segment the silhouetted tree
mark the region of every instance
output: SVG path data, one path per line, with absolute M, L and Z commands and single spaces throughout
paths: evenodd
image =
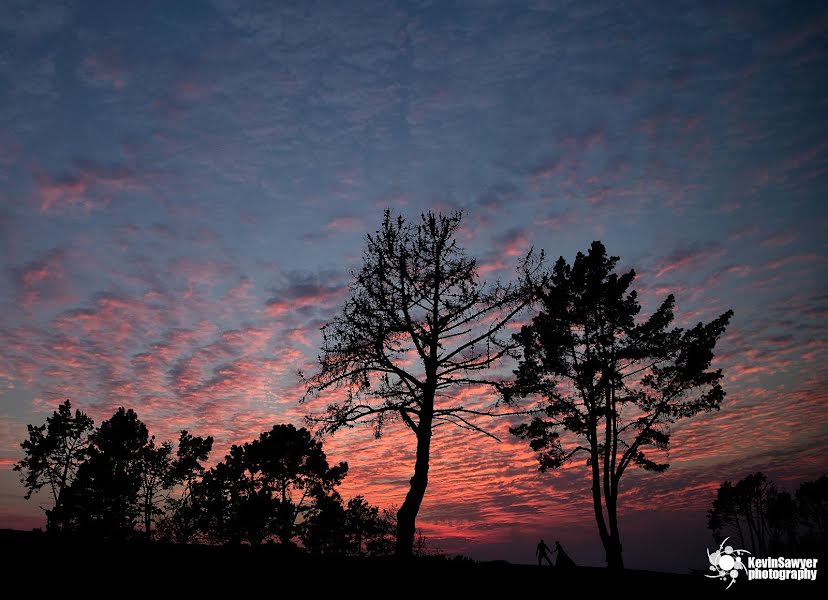
M 742 521 L 738 508 L 739 504 L 733 484 L 729 481 L 725 481 L 719 487 L 711 508 L 707 513 L 708 527 L 714 534 L 718 542 L 727 537 L 736 540 L 740 548 L 744 548 L 750 540 L 746 538 L 747 524 Z
M 437 427 L 448 424 L 491 435 L 475 422 L 477 417 L 494 415 L 493 411 L 467 408 L 448 392 L 467 384 L 496 385 L 484 375 L 486 370 L 512 351 L 515 343 L 498 335 L 531 299 L 530 256 L 521 267 L 524 280 L 517 284 L 484 287 L 478 280 L 477 265 L 457 244 L 456 237 L 461 221 L 460 212 L 447 216 L 425 213 L 418 224 L 405 221 L 401 216 L 394 220 L 387 210 L 380 230 L 367 236 L 362 269 L 354 275 L 349 297 L 339 316 L 323 327 L 323 342 L 319 372 L 307 380 L 306 398 L 332 388 L 347 387 L 346 400 L 329 405 L 324 415 L 309 417 L 329 433 L 358 422 L 371 422 L 377 438 L 389 422 L 401 421 L 416 437 L 416 459 L 408 493 L 398 513 L 396 552 L 399 556 L 411 556 L 415 537 L 415 522 L 427 487 L 432 431 Z
M 739 545 L 759 555 L 789 553 L 797 553 L 806 555 L 825 550 L 824 528 L 828 515 L 828 477 L 824 476 L 815 481 L 801 483 L 794 496 L 785 491 L 780 491 L 761 471 L 747 476 L 734 484 L 727 480 L 721 484 L 707 516 L 708 528 L 712 530 L 718 542 L 727 537 L 733 538 Z
M 142 464 L 140 469 L 141 477 L 141 485 L 140 494 L 142 507 L 144 531 L 147 539 L 151 539 L 153 518 L 162 514 L 162 507 L 166 492 L 175 484 L 172 477 L 173 461 L 173 445 L 169 442 L 156 443 L 153 435 L 146 446 L 141 449 L 140 456 Z
M 654 461 L 648 449 L 667 450 L 670 440 L 668 426 L 676 420 L 718 408 L 725 394 L 720 384 L 721 370 L 710 370 L 714 347 L 733 315 L 730 310 L 706 325 L 701 323 L 691 329 L 669 328 L 673 320 L 674 296 L 668 296 L 654 313 L 641 323 L 635 320 L 641 308 L 635 291 L 628 291 L 636 272 L 614 273 L 618 257 L 609 257 L 602 243 L 594 242 L 586 255 L 579 252 L 571 266 L 561 257 L 540 289 L 541 312 L 515 336 L 523 351 L 513 386 L 504 387 L 505 396 L 539 394 L 545 401 L 545 415 L 511 429 L 513 434 L 530 441 L 531 448 L 537 452 L 541 471 L 557 468 L 581 453 L 587 455 L 586 466 L 591 471 L 593 508 L 609 568 L 623 569 L 622 550 L 617 517 L 620 478 L 631 465 L 659 473 L 669 465 Z M 572 434 L 565 447 L 558 431 L 567 430 Z
M 213 441 L 212 436 L 203 437 L 191 435 L 187 430 L 181 430 L 175 457 L 172 463 L 170 475 L 173 492 L 165 497 L 166 510 L 161 526 L 165 538 L 178 543 L 188 543 L 194 540 L 199 530 L 199 513 L 193 499 L 194 486 L 199 481 L 205 470 L 202 463 L 207 460 L 212 449 Z
M 301 528 L 301 537 L 304 548 L 312 555 L 344 555 L 349 553 L 346 510 L 338 494 L 332 494 L 319 497 L 315 503 L 314 510 L 309 513 Z
M 389 554 L 388 542 L 389 536 L 393 534 L 393 528 L 390 522 L 380 512 L 379 508 L 369 504 L 362 495 L 349 499 L 345 512 L 346 530 L 350 554 L 359 555 L 366 554 L 372 556 L 380 556 Z
M 192 495 L 192 507 L 195 513 L 199 528 L 209 542 L 234 544 L 246 541 L 254 544 L 259 543 L 269 534 L 267 517 L 276 507 L 267 507 L 267 511 L 259 526 L 250 523 L 251 508 L 244 505 L 256 502 L 248 498 L 256 493 L 251 477 L 245 475 L 242 457 L 243 447 L 234 445 L 223 461 L 207 471 L 201 479 L 194 485 Z
M 738 512 L 746 521 L 751 547 L 756 554 L 767 555 L 767 540 L 769 532 L 767 513 L 771 498 L 775 493 L 776 489 L 773 483 L 768 481 L 766 476 L 760 472 L 749 475 L 737 483 L 734 489 Z
M 224 461 L 208 471 L 194 487 L 193 498 L 201 515 L 201 525 L 211 539 L 218 542 L 259 544 L 274 535 L 284 544 L 291 543 L 297 533 L 297 523 L 316 503 L 333 493 L 347 472 L 347 463 L 329 466 L 321 442 L 312 438 L 306 428 L 297 429 L 291 425 L 275 425 L 272 430 L 261 434 L 258 439 L 240 446 L 234 444 Z
M 824 475 L 814 481 L 803 482 L 795 492 L 795 496 L 800 520 L 816 543 L 817 547 L 825 548 L 828 544 L 828 503 L 828 476 Z
M 125 539 L 131 536 L 142 511 L 139 493 L 141 489 L 144 464 L 144 452 L 148 442 L 148 430 L 132 409 L 126 410 L 122 406 L 110 419 L 103 422 L 98 430 L 92 434 L 87 460 L 80 465 L 75 480 L 68 489 L 68 496 L 60 515 L 68 528 L 86 536 L 113 539 Z
M 788 507 L 783 506 L 784 500 L 778 501 L 778 493 L 774 484 L 760 471 L 747 476 L 733 485 L 727 480 L 721 485 L 708 515 L 708 526 L 713 532 L 717 540 L 727 537 L 734 537 L 744 547 L 759 555 L 766 555 L 769 549 L 768 543 L 772 535 L 772 525 L 778 530 L 785 527 L 787 516 L 783 513 Z M 776 509 L 776 521 L 772 524 L 771 511 Z
M 768 550 L 769 554 L 777 554 L 794 551 L 798 545 L 798 511 L 796 502 L 790 493 L 774 489 L 768 500 L 767 517 L 769 533 Z
M 440 556 L 442 553 L 439 548 L 433 546 L 418 526 L 414 534 L 414 542 L 412 546 L 412 556 L 416 557 L 433 556 Z M 397 519 L 399 510 L 392 506 L 390 509 L 383 509 L 383 517 L 391 531 L 395 532 L 392 548 L 395 555 L 397 546 L 396 533 L 399 529 Z M 387 540 L 380 538 L 371 542 L 372 546 L 380 549 L 372 554 L 377 555 L 389 555 Z
M 337 494 L 330 494 L 317 501 L 303 524 L 302 531 L 302 539 L 305 549 L 312 554 L 337 554 L 351 556 L 383 556 L 391 553 L 394 529 L 391 523 L 380 511 L 378 507 L 372 506 L 361 496 L 353 497 L 344 506 L 341 497 Z
M 73 482 L 80 464 L 86 459 L 89 440 L 89 432 L 93 429 L 94 421 L 78 409 L 72 414 L 70 401 L 66 399 L 43 425 L 38 426 L 28 425 L 28 439 L 21 443 L 24 453 L 24 458 L 14 465 L 14 470 L 21 473 L 21 482 L 26 488 L 26 500 L 46 485 L 51 493 L 54 503 L 52 509 L 44 509 L 47 517 L 47 529 L 55 530 L 60 528 L 60 523 L 53 517 L 61 513 L 65 499 L 65 491 Z

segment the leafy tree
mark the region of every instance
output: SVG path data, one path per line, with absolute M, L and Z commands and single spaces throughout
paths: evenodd
M 340 555 L 349 554 L 349 546 L 346 511 L 339 494 L 322 496 L 316 501 L 314 510 L 310 512 L 301 529 L 301 538 L 305 549 L 312 555 Z
M 284 544 L 291 544 L 297 533 L 297 525 L 317 502 L 332 494 L 347 472 L 347 463 L 329 466 L 320 441 L 313 439 L 306 428 L 297 429 L 292 425 L 275 425 L 272 430 L 261 434 L 258 439 L 240 446 L 234 444 L 224 461 L 208 471 L 194 487 L 193 497 L 201 514 L 202 527 L 213 541 L 225 543 L 241 543 L 260 544 L 274 535 Z
M 728 536 L 758 555 L 802 552 L 807 555 L 812 548 L 817 549 L 824 547 L 824 537 L 820 538 L 819 527 L 826 522 L 828 507 L 828 477 L 824 476 L 816 481 L 802 483 L 794 496 L 785 491 L 780 491 L 761 471 L 747 476 L 734 484 L 727 480 L 721 484 L 707 516 L 709 527 L 718 541 Z M 807 532 L 803 536 L 800 527 L 803 523 Z
M 200 481 L 194 485 L 192 495 L 193 506 L 199 528 L 211 543 L 240 543 L 245 540 L 253 544 L 261 543 L 269 533 L 267 526 L 267 513 L 262 520 L 262 524 L 250 531 L 250 508 L 245 508 L 245 504 L 253 504 L 249 498 L 255 491 L 251 478 L 245 475 L 241 455 L 244 448 L 234 445 L 224 460 L 206 472 Z M 243 519 L 244 510 L 248 513 L 247 519 Z
M 162 533 L 165 538 L 180 543 L 189 543 L 195 539 L 199 531 L 199 514 L 193 495 L 195 486 L 205 471 L 202 463 L 207 460 L 212 449 L 213 441 L 212 436 L 203 437 L 191 435 L 187 430 L 181 430 L 175 457 L 172 463 L 171 474 L 171 481 L 174 487 L 179 487 L 178 493 L 170 494 L 165 497 L 166 510 L 161 525 Z
M 747 476 L 735 485 L 734 492 L 737 514 L 745 519 L 750 540 L 750 547 L 757 553 L 761 555 L 767 554 L 767 540 L 769 533 L 769 528 L 767 514 L 769 503 L 776 490 L 775 485 L 767 480 L 766 476 L 761 471 Z
M 416 459 L 409 489 L 397 516 L 396 554 L 410 557 L 415 539 L 415 522 L 427 487 L 432 435 L 434 428 L 449 424 L 489 435 L 477 422 L 478 417 L 497 416 L 490 410 L 471 409 L 450 394 L 463 385 L 497 385 L 496 381 L 485 376 L 485 372 L 513 350 L 515 343 L 500 336 L 506 326 L 530 301 L 531 256 L 522 264 L 523 279 L 518 284 L 485 286 L 479 281 L 476 261 L 466 255 L 456 240 L 462 214 L 441 215 L 423 214 L 419 223 L 408 222 L 401 216 L 394 220 L 386 210 L 380 231 L 367 235 L 361 271 L 355 273 L 349 296 L 339 316 L 323 327 L 323 344 L 317 373 L 307 379 L 307 398 L 335 388 L 347 388 L 345 400 L 330 404 L 324 414 L 308 417 L 328 434 L 361 421 L 371 423 L 378 438 L 387 424 L 401 421 L 416 438 Z
M 767 517 L 769 533 L 768 550 L 770 554 L 776 554 L 794 551 L 798 545 L 798 508 L 794 497 L 789 493 L 785 491 L 774 490 L 769 499 L 767 509 Z
M 711 508 L 707 513 L 708 527 L 713 533 L 718 542 L 727 537 L 738 541 L 739 547 L 743 548 L 750 540 L 746 538 L 747 524 L 742 521 L 738 508 L 739 504 L 733 484 L 729 481 L 725 481 L 719 487 Z
M 363 496 L 359 495 L 348 501 L 345 513 L 345 527 L 348 540 L 349 552 L 355 555 L 366 555 L 375 556 L 388 554 L 387 545 L 388 536 L 393 533 L 393 529 L 388 519 L 380 512 L 379 508 L 369 504 Z
M 68 496 L 59 516 L 67 528 L 86 536 L 113 539 L 126 539 L 133 534 L 135 525 L 141 514 L 139 495 L 142 484 L 144 451 L 148 443 L 148 430 L 132 409 L 126 410 L 122 406 L 110 419 L 103 422 L 98 430 L 92 435 L 87 460 L 80 465 L 75 480 L 68 489 Z
M 390 543 L 393 530 L 391 523 L 378 508 L 367 503 L 363 496 L 352 497 L 345 506 L 339 494 L 329 494 L 317 502 L 302 526 L 302 539 L 305 549 L 312 554 L 335 554 L 351 556 L 380 556 L 389 554 L 392 547 Z
M 157 444 L 153 435 L 146 446 L 142 448 L 140 453 L 141 467 L 141 486 L 140 493 L 143 517 L 144 531 L 147 539 L 151 539 L 153 518 L 162 514 L 162 507 L 166 497 L 166 492 L 174 485 L 173 472 L 173 445 L 167 441 Z
M 65 491 L 72 485 L 79 467 L 86 457 L 89 441 L 89 432 L 93 429 L 94 421 L 79 409 L 72 413 L 70 401 L 66 399 L 43 425 L 38 426 L 28 425 L 28 439 L 21 443 L 25 457 L 14 466 L 14 470 L 21 473 L 21 482 L 26 488 L 26 500 L 42 488 L 47 487 L 53 499 L 53 508 L 45 510 L 47 517 L 47 529 L 52 530 L 60 529 L 60 524 L 53 517 L 62 511 L 65 499 Z
M 800 520 L 808 532 L 810 545 L 821 550 L 823 555 L 828 544 L 828 507 L 828 475 L 824 475 L 813 481 L 803 482 L 795 492 L 795 496 Z
M 330 467 L 320 441 L 312 438 L 309 431 L 304 428 L 297 429 L 292 425 L 276 425 L 270 432 L 266 432 L 247 446 L 246 451 L 249 465 L 258 470 L 261 481 L 276 494 L 279 504 L 277 526 L 277 533 L 282 543 L 288 543 L 296 534 L 295 526 L 301 515 L 310 510 L 309 503 L 334 493 L 334 488 L 341 483 L 348 470 L 347 463 L 342 462 Z
M 647 320 L 636 321 L 641 308 L 635 291 L 628 291 L 636 272 L 614 273 L 618 257 L 609 257 L 602 243 L 594 241 L 587 254 L 578 253 L 571 267 L 561 256 L 539 290 L 541 310 L 515 337 L 523 351 L 514 383 L 502 389 L 506 397 L 538 394 L 543 398 L 545 414 L 511 429 L 512 433 L 530 442 L 530 447 L 537 452 L 541 471 L 555 469 L 579 455 L 586 455 L 586 465 L 591 475 L 593 508 L 609 568 L 623 569 L 622 548 L 617 517 L 620 480 L 629 467 L 636 466 L 658 473 L 669 465 L 656 462 L 649 450 L 666 451 L 670 442 L 669 425 L 679 419 L 717 409 L 725 395 L 720 383 L 721 370 L 710 370 L 714 348 L 733 314 L 729 310 L 711 322 L 688 329 L 671 328 L 675 298 L 670 294 Z M 561 439 L 560 431 L 568 431 L 570 436 Z
M 719 540 L 725 537 L 734 537 L 743 546 L 758 554 L 763 555 L 767 553 L 770 530 L 768 511 L 777 493 L 775 485 L 760 471 L 747 476 L 733 485 L 729 480 L 722 483 L 711 508 L 708 512 L 708 526 Z

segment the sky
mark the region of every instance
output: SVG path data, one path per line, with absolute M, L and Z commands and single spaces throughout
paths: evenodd
M 824 2 L 611 2 L 529 1 L 285 2 L 72 2 L 1 0 L 0 13 L 0 527 L 40 527 L 45 493 L 26 502 L 13 466 L 29 423 L 40 423 L 66 398 L 100 422 L 122 405 L 133 408 L 159 439 L 174 439 L 179 429 L 217 437 L 214 458 L 281 421 L 299 425 L 319 404 L 301 404 L 300 368 L 312 370 L 321 343 L 320 328 L 346 300 L 352 270 L 359 268 L 365 234 L 378 228 L 385 208 L 415 219 L 423 210 L 464 211 L 460 240 L 487 279 L 506 278 L 530 246 L 570 260 L 597 239 L 638 274 L 635 285 L 648 309 L 669 293 L 676 294 L 678 325 L 692 325 L 732 308 L 736 314 L 716 353 L 727 395 L 720 411 L 676 424 L 665 474 L 628 473 L 622 482 L 621 532 L 627 567 L 681 571 L 706 564 L 705 548 L 714 545 L 704 515 L 719 484 L 761 469 L 786 490 L 828 472 L 828 335 L 828 184 L 828 10 Z M 435 433 L 430 482 L 418 523 L 434 546 L 476 558 L 531 562 L 537 538 L 558 539 L 579 564 L 603 564 L 582 463 L 542 476 L 528 447 L 497 421 L 490 426 L 503 442 L 460 431 Z M 393 427 L 378 441 L 368 428 L 355 428 L 324 441 L 330 458 L 351 464 L 342 495 L 363 494 L 375 506 L 400 506 L 413 468 L 413 435 Z

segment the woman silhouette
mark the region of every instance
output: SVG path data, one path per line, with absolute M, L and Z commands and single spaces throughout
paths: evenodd
M 575 567 L 576 565 L 572 558 L 564 551 L 559 541 L 555 541 L 555 548 L 554 552 L 557 552 L 556 566 L 563 569 L 570 569 Z

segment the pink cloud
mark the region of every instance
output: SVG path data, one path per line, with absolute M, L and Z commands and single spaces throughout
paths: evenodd
M 320 308 L 328 310 L 341 303 L 348 294 L 349 288 L 347 284 L 327 283 L 322 283 L 318 277 L 295 277 L 286 287 L 276 290 L 276 294 L 265 302 L 265 312 L 269 317 L 278 318 L 304 310 L 315 308 Z
M 775 259 L 765 264 L 763 268 L 766 270 L 774 270 L 789 266 L 793 264 L 802 263 L 809 263 L 816 264 L 828 262 L 828 258 L 822 255 L 814 253 L 803 253 L 799 254 L 793 254 Z
M 775 44 L 778 49 L 784 51 L 789 51 L 797 49 L 804 45 L 812 39 L 819 39 L 828 27 L 828 16 L 822 14 L 804 24 L 788 29 L 783 33 L 777 36 Z
M 677 249 L 669 255 L 659 260 L 656 265 L 655 270 L 655 277 L 659 278 L 671 272 L 675 271 L 686 270 L 704 263 L 715 256 L 719 256 L 724 253 L 724 249 L 718 245 L 712 244 L 704 245 L 696 244 L 686 247 Z
M 169 271 L 174 278 L 179 281 L 183 280 L 186 284 L 185 298 L 191 298 L 196 288 L 201 287 L 210 288 L 224 282 L 233 272 L 233 267 L 228 263 L 212 258 L 186 256 L 175 258 L 169 262 Z
M 113 52 L 107 52 L 106 53 L 92 54 L 86 57 L 81 63 L 79 69 L 79 73 L 82 79 L 94 85 L 110 86 L 116 90 L 120 90 L 124 88 L 128 78 L 126 69 Z
M 244 305 L 249 305 L 253 300 L 251 293 L 250 293 L 254 287 L 252 282 L 247 276 L 242 276 L 239 280 L 237 284 L 228 288 L 223 297 L 221 302 L 222 304 L 227 303 L 235 306 Z
M 306 329 L 302 328 L 298 328 L 289 331 L 287 337 L 292 343 L 297 343 L 303 346 L 311 346 L 312 344 L 311 333 Z
M 540 220 L 539 223 L 542 226 L 550 229 L 557 230 L 567 227 L 575 223 L 576 217 L 573 211 L 569 210 L 565 210 L 559 213 L 550 215 Z
M 477 269 L 478 274 L 482 277 L 485 277 L 493 273 L 505 270 L 509 266 L 505 261 L 498 259 L 488 261 L 478 262 Z
M 361 218 L 352 216 L 341 216 L 331 218 L 326 225 L 326 230 L 333 232 L 354 232 L 363 231 L 365 228 L 364 222 Z
M 57 317 L 52 324 L 54 332 L 85 341 L 100 347 L 102 352 L 115 353 L 105 358 L 115 360 L 121 353 L 125 355 L 135 342 L 142 346 L 146 339 L 158 336 L 168 322 L 169 314 L 162 305 L 145 302 L 141 299 L 115 294 L 99 294 L 94 298 L 91 306 L 66 311 Z
M 500 254 L 510 257 L 518 257 L 525 256 L 531 245 L 531 233 L 520 229 L 515 229 L 504 234 L 495 239 L 495 243 Z
M 533 169 L 531 175 L 536 184 L 541 180 L 550 180 L 555 178 L 561 174 L 564 169 L 564 163 L 560 160 L 553 160 Z
M 222 334 L 223 341 L 239 351 L 243 351 L 246 353 L 256 353 L 263 352 L 269 349 L 269 343 L 273 335 L 273 331 L 268 328 L 260 328 L 247 326 L 240 329 L 225 331 Z
M 696 115 L 687 118 L 682 126 L 682 130 L 684 133 L 688 133 L 692 132 L 698 128 L 702 124 L 704 120 L 701 116 Z
M 789 245 L 796 240 L 796 235 L 789 233 L 780 233 L 767 237 L 762 241 L 762 245 L 768 247 L 777 247 Z
M 87 213 L 94 209 L 106 207 L 114 194 L 137 189 L 139 185 L 134 175 L 128 168 L 118 164 L 107 164 L 78 160 L 71 171 L 55 178 L 43 173 L 35 174 L 36 192 L 36 199 L 42 214 L 54 210 L 80 207 Z
M 29 310 L 36 304 L 43 303 L 57 304 L 70 302 L 73 298 L 70 288 L 70 283 L 67 271 L 67 252 L 60 248 L 53 248 L 41 258 L 27 263 L 20 267 L 12 270 L 13 283 L 17 288 L 18 300 L 24 309 Z
M 828 152 L 828 143 L 824 142 L 809 147 L 787 159 L 784 166 L 789 169 L 797 169 L 802 168 L 820 158 L 825 156 L 826 152 Z
M 189 100 L 196 100 L 206 97 L 211 91 L 211 87 L 201 82 L 189 79 L 180 80 L 176 85 L 176 91 L 179 97 Z

